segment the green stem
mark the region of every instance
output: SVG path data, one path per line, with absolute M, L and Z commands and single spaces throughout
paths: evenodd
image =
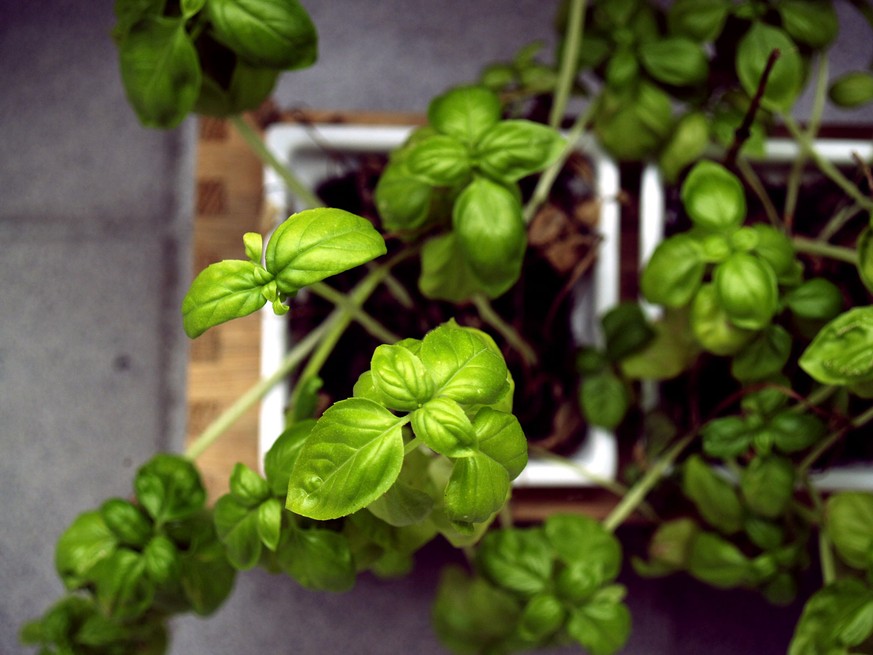
M 260 380 L 240 397 L 198 435 L 185 451 L 185 456 L 193 460 L 197 458 L 252 407 L 259 401 L 277 384 L 295 369 L 312 351 L 321 339 L 342 316 L 341 310 L 335 310 L 324 322 L 311 332 L 288 352 L 273 374 Z
M 840 172 L 836 165 L 824 158 L 816 151 L 813 141 L 801 129 L 796 121 L 789 114 L 782 115 L 783 122 L 805 155 L 814 161 L 819 170 L 823 173 L 845 192 L 851 198 L 868 211 L 873 211 L 873 201 L 862 193 L 860 189 Z
M 850 421 L 848 429 L 845 427 L 833 432 L 823 440 L 811 451 L 807 455 L 797 467 L 798 474 L 803 474 L 817 461 L 819 457 L 841 440 L 850 429 L 856 429 L 861 427 L 873 420 L 873 405 L 867 409 L 867 410 Z
M 407 455 L 415 450 L 423 444 L 419 437 L 415 437 L 405 444 L 404 451 L 404 455 Z
M 822 242 L 804 237 L 794 236 L 792 240 L 794 247 L 799 252 L 826 257 L 851 264 L 857 266 L 858 262 L 858 256 L 855 250 Z
M 764 185 L 754 169 L 746 159 L 742 157 L 737 157 L 735 161 L 737 168 L 740 172 L 748 185 L 759 199 L 771 224 L 778 229 L 781 225 L 781 221 L 779 215 L 768 194 Z
M 472 297 L 472 301 L 483 321 L 495 329 L 506 340 L 509 345 L 519 352 L 527 364 L 535 366 L 539 359 L 535 351 L 515 329 L 512 325 L 508 324 L 493 308 L 487 298 L 479 293 Z
M 824 507 L 821 495 L 818 489 L 807 478 L 806 483 L 806 489 L 812 501 L 817 518 L 814 522 L 810 521 L 811 524 L 816 523 L 818 527 L 819 558 L 823 581 L 825 585 L 829 584 L 836 579 L 836 565 L 831 541 L 824 527 L 822 519 L 824 515 Z
M 305 207 L 314 208 L 323 206 L 321 200 L 278 159 L 273 154 L 266 146 L 259 134 L 238 114 L 229 118 L 231 122 L 250 148 L 263 162 L 274 170 L 282 179 L 291 191 Z
M 827 222 L 815 239 L 822 242 L 828 241 L 864 209 L 856 203 L 840 208 Z
M 549 119 L 549 125 L 555 129 L 559 128 L 568 103 L 578 65 L 578 57 L 581 46 L 585 15 L 585 0 L 571 0 L 570 2 L 560 69 Z
M 307 287 L 313 293 L 331 302 L 337 307 L 346 311 L 369 333 L 378 340 L 389 344 L 397 342 L 401 339 L 374 318 L 361 307 L 354 303 L 344 294 L 322 282 L 318 282 Z
M 678 457 L 693 440 L 698 432 L 694 431 L 687 434 L 679 440 L 667 451 L 663 457 L 659 458 L 640 480 L 634 485 L 603 521 L 603 527 L 612 533 L 639 508 L 650 491 L 668 471 Z

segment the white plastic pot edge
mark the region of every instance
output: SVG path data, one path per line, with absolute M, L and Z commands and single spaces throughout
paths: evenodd
M 640 198 L 641 264 L 645 262 L 664 236 L 665 210 L 666 205 L 663 180 L 656 166 L 650 163 L 643 169 Z M 873 466 L 852 466 L 835 469 L 811 476 L 813 483 L 823 491 L 854 490 L 873 490 Z M 855 153 L 867 162 L 873 157 L 873 144 L 869 141 L 842 139 L 817 139 L 814 143 L 816 152 L 831 163 L 839 165 L 851 164 Z M 766 140 L 764 157 L 754 161 L 791 162 L 801 157 L 801 149 L 793 139 L 775 138 Z M 657 309 L 643 302 L 649 316 L 657 316 Z M 655 403 L 656 395 L 649 398 L 649 403 Z M 648 393 L 656 394 L 653 384 Z
M 338 152 L 389 152 L 403 143 L 413 128 L 408 126 L 319 125 L 279 124 L 268 129 L 265 136 L 266 143 L 273 155 L 291 168 L 304 184 L 313 187 L 324 175 L 324 160 L 316 162 L 315 158 L 325 147 Z M 619 265 L 620 211 L 618 197 L 620 188 L 618 167 L 589 140 L 582 140 L 578 146 L 595 162 L 596 191 L 601 201 L 600 232 L 602 240 L 588 289 L 584 290 L 578 312 L 574 312 L 574 326 L 583 325 L 579 336 L 597 341 L 601 339 L 597 317 L 619 301 Z M 518 487 L 585 487 L 595 485 L 598 479 L 614 479 L 617 473 L 618 451 L 615 436 L 608 430 L 591 428 L 583 446 L 571 456 L 569 465 L 532 458 L 526 468 L 513 484 Z M 285 316 L 276 316 L 268 305 L 261 312 L 261 377 L 272 375 L 288 349 L 287 320 Z M 261 466 L 266 453 L 284 429 L 284 412 L 288 399 L 287 385 L 279 384 L 266 394 L 260 405 L 258 443 Z M 281 178 L 271 168 L 264 168 L 264 197 L 269 207 L 274 208 L 277 223 L 298 209 L 288 206 L 289 194 Z M 594 320 L 585 320 L 585 309 L 593 312 Z

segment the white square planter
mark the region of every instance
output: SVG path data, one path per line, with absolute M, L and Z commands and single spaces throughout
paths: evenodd
M 649 165 L 644 168 L 641 185 L 640 206 L 641 249 L 648 257 L 664 236 L 666 205 L 664 183 L 656 166 Z M 811 477 L 819 489 L 826 491 L 849 490 L 864 490 L 873 491 L 873 466 L 858 465 L 835 468 Z M 854 163 L 853 152 L 868 162 L 873 156 L 873 144 L 868 141 L 841 139 L 817 139 L 814 148 L 824 158 L 836 165 L 850 165 Z M 792 163 L 800 157 L 800 149 L 792 139 L 767 139 L 764 158 L 751 163 Z M 648 307 L 650 316 L 656 314 L 656 308 Z M 649 393 L 658 393 L 651 388 Z
M 408 126 L 317 125 L 278 124 L 267 130 L 266 143 L 273 154 L 311 188 L 335 172 L 331 159 L 325 150 L 349 154 L 386 154 L 403 143 L 413 128 Z M 576 290 L 576 305 L 572 316 L 574 336 L 582 343 L 598 342 L 599 316 L 619 301 L 619 179 L 617 166 L 600 152 L 590 140 L 579 145 L 595 167 L 596 193 L 601 200 L 599 230 L 602 240 L 593 272 Z M 586 471 L 595 479 L 614 479 L 617 473 L 618 453 L 615 435 L 602 429 L 590 428 L 581 446 L 570 458 L 576 468 L 533 458 L 514 484 L 520 487 L 581 487 L 595 484 L 582 471 Z M 261 311 L 262 326 L 261 375 L 271 375 L 287 349 L 288 331 L 285 317 L 276 316 L 269 307 Z M 288 397 L 288 387 L 281 384 L 263 399 L 260 412 L 259 445 L 260 461 L 284 428 L 284 412 Z M 278 175 L 270 169 L 264 171 L 264 199 L 276 212 L 277 223 L 301 208 L 288 191 Z

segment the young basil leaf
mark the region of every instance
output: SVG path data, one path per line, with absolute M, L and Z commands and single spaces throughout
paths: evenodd
M 308 529 L 294 529 L 284 533 L 277 554 L 280 567 L 305 588 L 337 592 L 347 591 L 353 587 L 356 579 L 356 571 L 348 540 L 343 534 L 324 529 L 312 528 Z
M 658 154 L 658 161 L 659 167 L 665 179 L 671 183 L 675 183 L 686 166 L 700 159 L 710 142 L 709 120 L 705 114 L 701 112 L 695 111 L 684 114 L 676 124 L 669 139 Z
M 721 32 L 732 5 L 731 0 L 677 0 L 670 5 L 667 11 L 667 21 L 670 33 L 687 37 L 701 43 L 714 41 Z
M 257 507 L 253 508 L 246 505 L 233 495 L 227 494 L 217 500 L 214 507 L 214 519 L 218 537 L 225 546 L 228 560 L 239 570 L 246 570 L 252 568 L 259 562 L 262 551 L 262 542 L 259 530 L 259 513 Z
M 314 419 L 308 419 L 294 424 L 283 432 L 266 454 L 264 462 L 264 471 L 272 493 L 277 496 L 283 496 L 287 493 L 289 480 L 291 471 L 302 447 L 316 422 Z
M 412 411 L 417 409 L 433 397 L 435 385 L 424 365 L 418 357 L 407 349 L 399 345 L 380 345 L 375 350 L 371 360 L 371 377 L 373 385 L 388 408 L 403 411 Z
M 435 396 L 444 396 L 464 405 L 487 405 L 500 400 L 507 386 L 507 370 L 505 362 L 476 331 L 446 323 L 427 333 L 422 342 L 419 356 L 435 382 Z
M 302 448 L 290 476 L 286 507 L 295 513 L 319 520 L 326 520 L 350 514 L 364 507 L 386 492 L 398 477 L 403 462 L 404 450 L 402 427 L 405 422 L 377 403 L 366 399 L 352 398 L 335 403 L 319 419 Z
M 592 655 L 610 655 L 616 652 L 624 646 L 630 633 L 631 619 L 627 606 L 622 603 L 609 600 L 602 600 L 589 603 L 571 610 L 566 629 L 569 635 Z
M 845 108 L 856 108 L 873 100 L 873 74 L 866 71 L 853 71 L 840 76 L 834 81 L 829 90 L 829 99 L 838 106 Z
M 642 81 L 627 90 L 617 91 L 606 87 L 598 100 L 593 120 L 593 127 L 601 143 L 608 152 L 619 160 L 638 161 L 654 154 L 660 147 L 669 134 L 672 124 L 672 104 L 670 96 L 653 84 Z
M 714 272 L 714 286 L 718 304 L 722 307 L 732 323 L 738 327 L 750 330 L 758 330 L 766 328 L 770 323 L 779 306 L 779 297 L 777 281 L 772 268 L 768 263 L 752 255 L 744 253 L 735 253 L 719 265 Z
M 146 573 L 151 580 L 158 585 L 174 584 L 180 576 L 181 566 L 180 554 L 178 548 L 170 539 L 163 535 L 155 535 L 145 546 L 142 552 Z
M 436 452 L 451 458 L 467 457 L 472 455 L 476 446 L 476 438 L 472 424 L 461 406 L 455 401 L 446 397 L 437 397 L 429 401 L 412 414 L 412 424 L 415 434 L 430 448 Z
M 91 511 L 80 514 L 60 536 L 55 549 L 55 567 L 66 588 L 70 590 L 81 588 L 91 579 L 90 572 L 100 561 L 108 557 L 117 550 L 119 544 L 117 535 L 107 525 L 98 511 Z
M 489 532 L 482 541 L 476 555 L 476 566 L 493 584 L 529 598 L 548 590 L 554 568 L 552 546 L 540 529 L 503 529 Z
M 787 362 L 791 351 L 792 341 L 791 335 L 783 328 L 777 325 L 770 325 L 740 351 L 733 359 L 731 365 L 731 373 L 737 380 L 744 381 L 761 380 L 779 373 Z
M 293 70 L 311 66 L 317 58 L 318 39 L 316 29 L 305 9 L 297 0 L 209 0 L 207 9 L 212 29 L 216 38 L 231 48 L 243 59 L 255 66 L 283 70 Z
M 180 7 L 182 14 L 185 18 L 191 18 L 200 11 L 206 3 L 206 0 L 180 0 Z
M 701 47 L 691 40 L 681 37 L 669 37 L 645 42 L 640 45 L 638 52 L 642 65 L 651 76 L 661 82 L 675 86 L 689 86 L 697 84 L 705 80 L 708 74 L 708 61 Z
M 823 328 L 799 358 L 800 367 L 814 379 L 824 384 L 845 385 L 861 383 L 873 380 L 873 307 L 856 307 L 842 314 L 831 321 Z
M 615 50 L 607 63 L 604 78 L 609 89 L 624 91 L 636 85 L 640 75 L 640 66 L 636 52 L 628 45 L 619 45 Z
M 277 280 L 280 292 L 291 294 L 304 287 L 365 263 L 388 252 L 383 239 L 368 220 L 343 210 L 330 208 L 317 208 L 303 211 L 291 216 L 276 229 L 268 243 L 265 256 L 266 268 Z
M 831 3 L 814 0 L 789 0 L 778 5 L 777 9 L 781 18 L 782 26 L 788 34 L 796 41 L 818 49 L 824 48 L 836 38 L 839 29 L 836 11 Z
M 719 588 L 730 588 L 748 585 L 754 580 L 755 574 L 752 563 L 736 546 L 714 533 L 706 532 L 698 532 L 692 541 L 688 562 L 688 572 L 693 576 L 706 583 Z
M 480 577 L 470 577 L 458 566 L 447 566 L 441 576 L 433 608 L 434 629 L 440 641 L 454 652 L 474 653 L 504 652 L 503 645 L 515 631 L 521 612 L 519 604 L 511 594 L 492 585 Z
M 783 515 L 793 496 L 794 491 L 795 473 L 793 465 L 786 459 L 775 456 L 764 457 L 760 456 L 752 460 L 741 476 L 740 487 L 744 499 L 750 510 L 760 516 L 773 519 L 777 518 Z
M 714 354 L 723 356 L 732 355 L 742 351 L 754 337 L 756 332 L 736 326 L 719 301 L 714 284 L 704 284 L 699 290 L 694 298 L 691 309 L 691 327 L 696 341 L 706 350 Z
M 703 449 L 707 455 L 724 459 L 735 457 L 747 451 L 751 445 L 754 434 L 743 418 L 736 416 L 730 416 L 712 420 L 705 424 L 701 430 Z
M 825 522 L 827 533 L 841 559 L 851 567 L 865 571 L 871 567 L 873 552 L 873 495 L 863 492 L 847 491 L 834 494 L 826 501 Z
M 790 238 L 783 232 L 768 225 L 756 224 L 750 227 L 754 236 L 754 245 L 750 250 L 771 266 L 779 282 L 793 284 L 797 283 L 797 268 L 799 264 L 796 258 L 795 250 Z
M 409 231 L 418 229 L 424 226 L 430 216 L 431 203 L 434 193 L 433 187 L 412 174 L 405 162 L 406 158 L 395 155 L 383 171 L 374 190 L 374 199 L 383 227 L 390 231 Z
M 526 120 L 517 119 L 500 121 L 481 136 L 475 147 L 476 162 L 480 170 L 488 176 L 506 183 L 511 183 L 546 168 L 557 160 L 566 145 L 565 141 L 557 131 L 545 125 Z
M 467 524 L 481 523 L 490 519 L 506 502 L 510 489 L 510 481 L 506 468 L 486 455 L 475 452 L 472 456 L 456 460 L 453 467 L 451 476 L 445 490 L 445 513 L 451 521 Z
M 721 477 L 698 455 L 692 455 L 685 463 L 683 470 L 682 488 L 685 495 L 693 502 L 704 519 L 711 525 L 726 534 L 733 534 L 742 528 L 743 510 L 738 496 L 731 484 Z
M 453 187 L 463 184 L 469 177 L 471 170 L 470 152 L 466 146 L 456 138 L 441 134 L 434 134 L 416 142 L 409 147 L 406 161 L 409 172 L 423 182 L 436 187 Z
M 136 548 L 143 547 L 152 535 L 152 524 L 136 506 L 129 501 L 118 498 L 106 500 L 100 507 L 100 515 L 108 528 L 115 534 L 120 544 Z
M 771 436 L 775 447 L 785 453 L 791 453 L 803 450 L 823 439 L 827 431 L 826 425 L 815 415 L 808 413 L 799 413 L 791 411 L 785 411 L 774 416 L 767 424 L 767 429 Z
M 134 619 L 142 615 L 151 606 L 155 590 L 154 585 L 146 573 L 145 559 L 142 554 L 126 549 L 119 549 L 97 563 L 92 571 L 96 602 L 103 613 L 119 621 Z
M 703 159 L 693 167 L 683 183 L 681 190 L 681 197 L 684 208 L 695 225 L 704 229 L 730 232 L 740 227 L 745 219 L 746 211 L 746 204 L 744 188 L 738 178 L 720 164 Z
M 814 594 L 805 605 L 788 650 L 788 655 L 805 655 L 809 653 L 838 652 L 848 652 L 848 649 L 865 641 L 873 630 L 873 592 L 859 580 L 848 578 L 828 584 Z
M 243 463 L 238 462 L 232 472 L 229 483 L 230 493 L 242 504 L 248 507 L 254 507 L 270 497 L 270 489 L 266 481 L 257 473 Z
M 518 634 L 525 641 L 535 643 L 545 642 L 563 626 L 567 614 L 562 602 L 552 594 L 544 593 L 533 597 L 526 604 L 519 619 Z
M 469 299 L 479 291 L 485 291 L 489 297 L 495 297 L 500 294 L 488 292 L 482 285 L 467 260 L 456 235 L 450 232 L 430 239 L 425 242 L 421 254 L 421 275 L 418 282 L 420 290 L 425 297 L 459 303 Z
M 506 469 L 510 479 L 515 479 L 523 470 L 528 462 L 527 441 L 518 419 L 510 413 L 497 410 L 490 407 L 481 407 L 473 419 L 473 428 L 475 432 L 479 451 L 501 464 Z
M 617 361 L 645 347 L 655 336 L 654 331 L 645 316 L 640 305 L 635 302 L 623 302 L 607 311 L 601 319 L 606 345 L 606 356 L 611 361 Z M 590 373 L 595 371 L 586 371 Z
M 200 91 L 201 71 L 196 51 L 186 30 L 184 20 L 157 16 L 146 16 L 131 25 L 119 46 L 121 75 L 127 97 L 142 124 L 148 127 L 167 128 L 176 127 L 192 109 Z
M 691 328 L 688 308 L 684 308 L 677 310 L 667 310 L 662 318 L 651 324 L 655 332 L 655 337 L 646 348 L 623 359 L 620 363 L 621 372 L 628 379 L 639 379 L 664 380 L 675 377 L 691 366 L 699 354 L 700 348 L 693 336 Z
M 430 494 L 402 481 L 398 481 L 383 495 L 368 506 L 367 510 L 383 521 L 392 526 L 399 527 L 414 525 L 423 521 L 429 516 L 434 507 L 434 501 Z
M 630 398 L 628 390 L 624 382 L 609 369 L 607 369 L 596 374 L 584 377 L 581 381 L 579 395 L 580 405 L 586 420 L 591 424 L 610 429 L 615 429 L 623 420 L 630 405 Z
M 204 71 L 200 92 L 193 110 L 206 116 L 226 117 L 233 116 L 249 110 L 255 110 L 267 99 L 274 88 L 280 71 L 255 67 L 240 59 L 229 49 L 212 41 L 208 47 L 225 52 L 227 71 L 208 69 Z M 207 46 L 201 44 L 210 41 L 208 34 L 200 35 L 197 45 L 203 60 L 206 55 L 203 51 Z M 213 57 L 218 61 L 223 63 L 223 58 Z
M 737 75 L 746 93 L 753 97 L 756 93 L 769 58 L 773 50 L 779 50 L 780 55 L 772 69 L 762 99 L 762 105 L 766 108 L 774 108 L 781 111 L 786 111 L 790 109 L 802 89 L 803 75 L 803 63 L 795 45 L 783 30 L 760 22 L 754 22 L 738 44 L 736 60 Z
M 186 598 L 195 612 L 203 617 L 215 612 L 229 595 L 233 588 L 236 570 L 228 561 L 225 548 L 217 537 L 213 521 L 205 519 L 200 522 L 201 527 L 198 536 L 187 550 L 183 552 L 181 559 L 181 583 Z
M 650 302 L 676 308 L 686 305 L 691 302 L 702 283 L 705 270 L 705 262 L 702 249 L 698 241 L 688 234 L 678 234 L 661 242 L 656 248 L 642 273 L 640 282 L 642 293 Z
M 182 305 L 183 327 L 189 338 L 195 338 L 210 328 L 232 319 L 246 316 L 260 309 L 267 302 L 263 292 L 263 287 L 266 281 L 259 273 L 266 273 L 261 266 L 250 261 L 236 260 L 225 260 L 210 265 L 196 276 L 184 298 Z
M 206 499 L 206 493 L 197 470 L 191 461 L 179 455 L 159 454 L 140 468 L 134 482 L 137 499 L 158 525 L 189 517 L 202 509 Z
M 664 522 L 657 529 L 650 540 L 648 548 L 649 560 L 633 559 L 633 565 L 636 572 L 645 577 L 656 577 L 666 575 L 685 570 L 690 554 L 692 542 L 697 534 L 699 528 L 696 522 L 689 518 L 680 518 Z
M 462 86 L 450 90 L 431 101 L 428 110 L 428 122 L 439 132 L 452 137 L 465 144 L 471 146 L 477 142 L 484 133 L 500 121 L 502 110 L 500 99 L 495 93 L 481 86 Z
M 470 183 L 456 200 L 452 216 L 454 232 L 465 259 L 478 278 L 507 290 L 518 279 L 527 242 L 525 225 L 519 200 L 508 188 L 484 178 L 479 178 Z
M 578 562 L 584 562 L 597 573 L 598 587 L 615 579 L 621 569 L 622 553 L 620 543 L 611 533 L 607 532 L 599 522 L 587 516 L 566 514 L 553 514 L 545 520 L 543 528 L 549 543 L 563 562 L 568 565 Z
M 281 502 L 275 498 L 268 498 L 259 505 L 257 509 L 258 513 L 258 523 L 257 527 L 259 536 L 263 545 L 272 551 L 276 551 L 279 543 L 282 524 L 282 514 L 283 508 Z

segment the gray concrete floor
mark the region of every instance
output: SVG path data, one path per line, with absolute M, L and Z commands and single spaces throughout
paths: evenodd
M 184 432 L 184 378 L 187 350 L 177 312 L 190 266 L 194 123 L 168 133 L 141 129 L 126 104 L 117 72 L 114 47 L 108 35 L 114 21 L 110 4 L 60 0 L 31 3 L 0 0 L 0 289 L 0 499 L 0 654 L 23 652 L 15 636 L 22 621 L 38 615 L 62 593 L 52 565 L 55 539 L 76 515 L 110 496 L 128 494 L 134 469 L 157 450 L 179 450 Z M 472 79 L 483 62 L 511 56 L 518 45 L 550 36 L 551 2 L 484 0 L 448 0 L 438 4 L 421 2 L 337 0 L 307 3 L 321 32 L 322 56 L 317 68 L 284 78 L 276 94 L 280 104 L 323 108 L 422 111 L 428 99 L 451 84 Z M 291 582 L 256 572 L 241 576 L 236 593 L 217 616 L 207 622 L 188 617 L 178 622 L 172 653 L 194 655 L 254 652 L 343 653 L 441 653 L 430 631 L 428 613 L 439 564 L 452 556 L 437 546 L 427 550 L 414 577 L 390 583 L 366 579 L 351 594 L 336 596 L 303 592 Z M 743 653 L 778 653 L 797 610 L 771 611 L 747 594 L 726 594 L 715 607 L 701 607 L 697 586 L 682 580 L 667 585 L 630 581 L 636 629 L 627 653 L 727 653 L 723 644 L 733 639 Z M 869 61 L 869 39 L 839 49 L 840 66 Z M 707 609 L 726 620 L 707 621 Z M 835 116 L 841 120 L 858 120 L 858 114 Z

